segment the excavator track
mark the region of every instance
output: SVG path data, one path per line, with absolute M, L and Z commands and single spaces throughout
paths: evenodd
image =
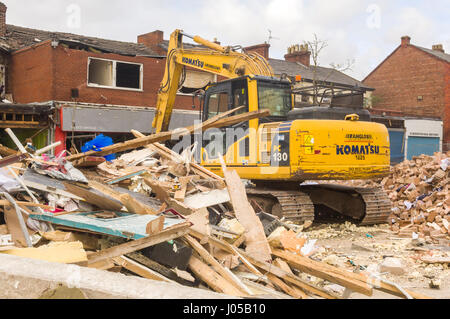
M 254 188 L 250 189 L 246 189 L 250 199 L 256 200 L 257 202 L 265 199 L 274 201 L 270 213 L 279 217 L 283 217 L 287 220 L 296 223 L 303 223 L 307 221 L 314 221 L 314 206 L 308 194 L 303 193 L 299 191 L 287 191 L 272 189 L 263 189 Z
M 246 190 L 249 197 L 259 203 L 267 212 L 298 224 L 308 221 L 315 221 L 317 216 L 319 221 L 325 221 L 329 223 L 341 222 L 347 220 L 349 220 L 359 225 L 371 225 L 387 223 L 391 211 L 392 205 L 390 200 L 382 188 L 363 188 L 345 187 L 337 185 L 327 185 L 304 186 L 298 187 L 299 191 L 268 188 L 250 188 Z M 331 207 L 334 213 L 329 213 Z
M 355 191 L 359 193 L 363 199 L 365 203 L 366 207 L 366 213 L 364 219 L 358 224 L 363 225 L 370 225 L 386 223 L 388 222 L 388 219 L 392 211 L 392 204 L 389 198 L 386 194 L 382 188 L 356 188 Z

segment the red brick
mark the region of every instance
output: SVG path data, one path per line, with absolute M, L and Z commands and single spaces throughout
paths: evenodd
M 71 101 L 71 89 L 78 88 L 79 92 L 78 102 L 133 106 L 155 107 L 159 87 L 164 74 L 166 59 L 156 58 L 123 56 L 116 54 L 103 54 L 65 48 L 61 46 L 52 49 L 50 40 L 38 45 L 15 52 L 12 56 L 10 78 L 12 91 L 15 102 L 21 103 L 42 102 L 53 100 L 62 101 Z M 87 65 L 89 57 L 94 57 L 129 62 L 141 63 L 144 65 L 143 92 L 115 89 L 95 88 L 87 86 Z M 175 103 L 175 108 L 192 110 L 192 96 L 178 96 Z
M 450 146 L 450 64 L 427 53 L 411 45 L 402 45 L 362 82 L 367 85 L 376 89 L 373 95 L 381 99 L 373 106 L 375 113 L 391 112 L 392 115 L 425 117 L 442 119 L 444 123 L 444 151 L 448 150 L 448 146 Z M 423 96 L 423 101 L 417 101 L 418 96 Z

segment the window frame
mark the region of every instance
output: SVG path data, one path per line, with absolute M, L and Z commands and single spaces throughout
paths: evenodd
M 144 71 L 144 64 L 140 63 L 124 61 L 108 59 L 93 57 L 88 57 L 87 70 L 87 86 L 93 88 L 113 89 L 116 90 L 124 90 L 138 92 L 144 92 L 144 83 L 143 79 Z M 101 85 L 89 82 L 89 71 L 91 60 L 99 60 L 103 61 L 112 62 L 113 66 L 113 74 L 112 79 L 115 86 Z M 116 86 L 117 80 L 117 63 L 129 64 L 136 65 L 140 65 L 140 89 L 133 88 L 121 87 Z

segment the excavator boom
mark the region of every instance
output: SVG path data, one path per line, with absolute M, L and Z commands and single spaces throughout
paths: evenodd
M 180 87 L 184 68 L 189 67 L 211 73 L 228 78 L 234 78 L 249 75 L 262 75 L 270 77 L 274 76 L 272 68 L 262 56 L 256 53 L 242 53 L 234 51 L 232 47 L 224 47 L 216 43 L 208 41 L 198 36 L 191 36 L 180 30 L 176 30 L 171 36 L 169 43 L 165 74 L 160 87 L 153 126 L 157 133 L 168 130 L 171 118 L 176 95 Z M 189 37 L 199 44 L 203 46 L 195 49 L 185 49 L 183 46 L 183 36 Z

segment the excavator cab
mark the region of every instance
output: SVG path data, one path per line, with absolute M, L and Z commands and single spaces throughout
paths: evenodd
M 261 109 L 267 109 L 271 111 L 271 116 L 262 121 L 283 121 L 287 120 L 289 112 L 293 109 L 291 87 L 290 81 L 285 81 L 274 78 L 258 76 L 247 76 L 216 83 L 207 88 L 204 100 L 202 120 L 205 121 L 213 117 L 230 110 L 242 106 L 247 106 L 236 114 L 254 111 Z
M 202 142 L 205 151 L 203 154 L 203 160 L 215 161 L 217 165 L 220 154 L 229 154 L 227 160 L 236 163 L 248 163 L 257 164 L 256 161 L 250 161 L 250 148 L 256 149 L 256 145 L 257 139 L 249 137 L 252 135 L 249 131 L 257 132 L 260 124 L 286 121 L 289 113 L 293 109 L 291 89 L 291 82 L 270 77 L 256 76 L 246 76 L 234 79 L 216 83 L 207 88 L 203 101 L 202 121 L 206 121 L 218 115 L 239 107 L 244 106 L 244 108 L 235 113 L 235 115 L 264 109 L 270 110 L 270 116 L 256 120 L 240 123 L 231 127 L 218 130 L 213 130 L 206 132 Z M 230 148 L 236 148 L 234 155 L 230 155 Z

